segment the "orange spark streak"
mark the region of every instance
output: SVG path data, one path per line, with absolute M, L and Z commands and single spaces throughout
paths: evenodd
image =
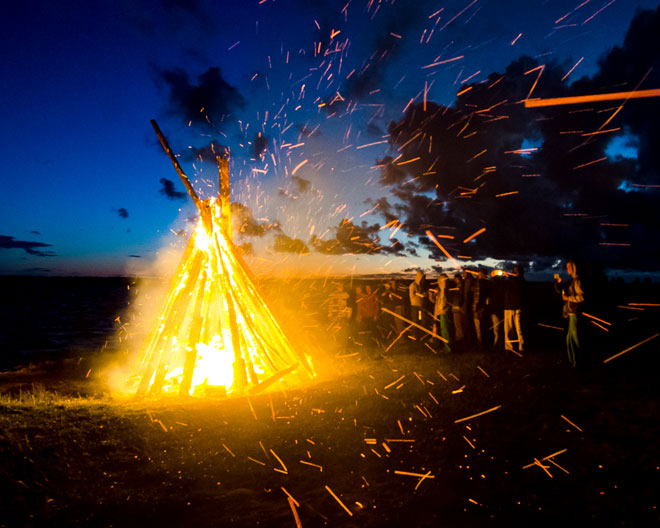
M 303 166 L 309 161 L 306 159 L 301 162 L 295 167 L 291 173 L 292 176 Z
M 425 69 L 433 67 L 451 62 L 465 58 L 462 54 L 461 56 L 453 57 L 453 58 L 435 62 L 421 67 L 421 69 Z
M 515 44 L 522 35 L 522 33 L 517 34 L 519 35 L 511 42 L 512 47 Z
M 602 157 L 602 158 L 594 160 L 590 162 L 573 167 L 573 170 L 579 169 L 605 160 L 608 158 L 606 157 Z
M 643 90 L 623 92 L 616 92 L 604 94 L 600 94 L 580 96 L 540 99 L 525 100 L 525 107 L 528 108 L 552 106 L 576 104 L 591 102 L 607 101 L 625 99 L 633 99 L 660 96 L 660 89 Z
M 590 318 L 605 324 L 609 326 L 610 326 L 613 324 L 598 318 L 592 315 L 585 313 L 587 312 L 582 312 L 583 314 L 584 315 Z
M 480 229 L 468 237 L 462 242 L 465 243 L 466 243 L 475 238 L 487 230 L 486 229 L 485 227 Z
M 567 418 L 563 415 L 560 415 L 560 417 L 570 424 L 572 426 L 578 430 L 578 431 L 583 432 L 583 430 Z
M 501 408 L 501 405 L 494 407 L 485 411 L 480 412 L 470 416 L 456 420 L 455 419 L 455 423 L 458 423 L 472 419 L 486 414 L 492 412 Z
M 325 488 L 333 497 L 340 505 L 349 515 L 349 516 L 353 516 L 353 514 L 339 498 L 331 489 L 330 487 L 326 485 Z
M 584 58 L 585 57 L 581 57 L 577 62 L 564 76 L 563 78 L 562 76 L 561 82 L 563 82 L 574 70 L 582 61 Z
M 426 232 L 427 235 L 446 256 L 449 260 L 454 260 L 447 250 L 443 247 L 429 229 Z
M 302 528 L 302 524 L 299 517 L 294 500 L 289 496 L 287 499 L 291 509 L 294 516 L 294 519 L 296 523 L 296 528 Z
M 604 360 L 603 363 L 606 363 L 638 347 L 654 339 L 659 336 L 660 336 L 660 332 L 622 351 Z
M 510 191 L 512 192 L 503 193 L 495 195 L 495 197 L 501 197 L 518 194 L 520 192 L 518 191 Z
M 384 141 L 380 141 L 367 144 L 356 147 L 357 150 L 372 146 L 386 143 L 389 141 L 387 140 L 382 140 Z
M 526 72 L 525 72 L 524 76 L 537 70 L 539 71 L 539 72 L 528 94 L 526 99 L 529 99 L 535 88 L 544 70 L 545 66 L 546 65 L 541 65 L 537 67 L 530 70 Z
M 414 162 L 420 159 L 420 157 L 417 157 L 415 158 L 401 162 L 398 162 L 397 165 L 403 165 Z
M 622 128 L 618 127 L 616 128 L 609 129 L 594 131 L 596 132 L 585 133 L 580 134 L 583 136 L 592 136 L 601 134 L 606 133 L 619 131 Z
M 433 475 L 429 475 L 429 473 L 425 474 L 404 471 L 396 470 L 395 469 L 394 474 L 395 474 L 407 476 L 411 476 L 419 478 L 435 478 Z

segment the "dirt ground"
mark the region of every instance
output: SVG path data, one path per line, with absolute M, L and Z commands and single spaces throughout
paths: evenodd
M 269 394 L 220 400 L 181 399 L 118 401 L 109 398 L 99 380 L 85 377 L 85 364 L 62 370 L 29 369 L 0 375 L 0 526 L 297 526 L 473 526 L 547 526 L 566 520 L 590 526 L 657 526 L 660 472 L 657 370 L 659 346 L 654 340 L 607 364 L 594 361 L 580 370 L 571 369 L 560 352 L 541 347 L 520 357 L 511 353 L 468 353 L 438 356 L 412 342 L 373 360 L 366 351 L 334 357 L 321 366 L 321 378 L 306 388 L 279 389 Z

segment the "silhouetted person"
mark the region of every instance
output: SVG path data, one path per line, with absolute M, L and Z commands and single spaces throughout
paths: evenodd
M 336 291 L 329 296 L 328 317 L 331 323 L 330 327 L 339 346 L 344 347 L 347 345 L 350 331 L 350 323 L 352 310 L 349 304 L 350 299 L 349 294 L 345 291 L 343 282 L 338 282 L 336 286 Z
M 502 336 L 503 332 L 504 310 L 504 305 L 506 285 L 506 281 L 501 270 L 493 270 L 491 274 L 492 279 L 490 285 L 489 309 L 491 316 L 493 335 L 493 342 L 492 351 L 498 352 L 503 350 L 503 341 Z
M 438 277 L 437 284 L 438 289 L 435 295 L 434 309 L 433 314 L 435 319 L 433 327 L 433 332 L 447 340 L 447 343 L 443 343 L 442 351 L 446 353 L 451 353 L 451 341 L 450 326 L 451 306 L 449 302 L 448 289 L 449 282 L 446 274 L 442 274 Z
M 362 292 L 362 296 L 357 299 L 357 316 L 358 326 L 362 333 L 366 335 L 368 341 L 373 345 L 377 345 L 376 322 L 379 311 L 379 304 L 377 294 L 373 289 L 371 285 L 366 285 Z
M 456 274 L 454 278 L 454 283 L 449 290 L 449 300 L 451 307 L 454 326 L 454 339 L 456 351 L 460 351 L 464 347 L 465 341 L 465 324 L 463 306 L 464 299 L 462 278 L 460 274 Z
M 577 366 L 578 358 L 582 361 L 580 351 L 580 347 L 578 327 L 578 315 L 580 312 L 581 305 L 584 300 L 584 294 L 575 262 L 569 261 L 566 265 L 566 270 L 571 278 L 568 284 L 564 284 L 560 276 L 555 274 L 555 290 L 562 295 L 562 300 L 564 301 L 563 312 L 563 317 L 568 318 L 568 324 L 566 336 L 566 341 L 567 353 L 569 362 L 573 367 Z
M 410 316 L 412 321 L 421 326 L 426 326 L 426 319 L 424 311 L 424 307 L 427 296 L 424 282 L 425 276 L 422 271 L 417 271 L 415 280 L 409 285 L 409 296 L 411 311 Z
M 525 341 L 523 337 L 522 328 L 520 321 L 522 310 L 522 304 L 523 292 L 525 281 L 523 269 L 519 266 L 515 266 L 512 273 L 509 276 L 506 282 L 506 290 L 504 294 L 504 348 L 507 350 L 514 350 L 513 343 L 518 343 L 518 352 L 524 352 L 525 348 Z M 515 330 L 515 334 L 518 339 L 511 339 L 512 330 Z
M 480 270 L 474 278 L 472 282 L 472 292 L 471 296 L 472 304 L 472 313 L 474 328 L 476 343 L 479 348 L 483 348 L 485 343 L 485 335 L 486 324 L 485 320 L 487 307 L 489 296 L 489 283 L 483 270 Z

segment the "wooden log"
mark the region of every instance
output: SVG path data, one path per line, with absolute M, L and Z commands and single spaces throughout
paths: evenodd
M 193 255 L 193 261 L 191 265 L 189 278 L 191 282 L 182 289 L 181 301 L 180 305 L 173 307 L 174 314 L 174 318 L 168 332 L 170 337 L 159 355 L 159 360 L 154 379 L 150 389 L 151 394 L 158 395 L 162 389 L 175 348 L 173 341 L 174 336 L 178 336 L 180 327 L 184 321 L 187 312 L 187 308 L 191 301 L 191 296 L 198 280 L 201 266 L 203 259 L 203 252 L 198 252 Z
M 186 350 L 182 380 L 179 392 L 182 395 L 189 395 L 197 356 L 197 344 L 201 335 L 205 317 L 204 308 L 207 304 L 206 285 L 207 276 L 204 268 L 202 265 L 201 275 L 197 289 L 195 304 L 193 312 L 193 318 L 187 343 L 189 350 Z
M 231 209 L 228 158 L 218 156 L 216 158 L 219 171 L 219 194 L 221 206 L 221 227 L 225 232 L 230 241 L 232 238 Z
M 162 335 L 163 324 L 167 319 L 168 313 L 179 292 L 175 288 L 178 283 L 182 278 L 187 268 L 189 258 L 195 248 L 195 235 L 189 240 L 176 271 L 171 280 L 170 285 L 166 299 L 159 313 L 159 315 L 147 339 L 145 340 L 140 352 L 135 372 L 138 373 L 144 370 L 152 359 L 152 356 L 158 341 Z
M 151 123 L 159 140 L 191 198 L 199 211 L 203 222 L 209 234 L 212 233 L 212 222 L 211 215 L 208 203 L 201 200 L 195 191 L 191 183 L 181 167 L 177 159 L 173 153 L 166 139 L 162 133 L 155 120 L 151 119 Z
M 168 143 L 157 124 L 155 120 L 151 119 L 151 124 L 154 129 L 159 140 L 180 178 L 187 190 L 193 201 L 198 208 L 201 208 L 201 201 L 191 184 L 188 178 L 182 169 L 178 161 L 172 151 Z

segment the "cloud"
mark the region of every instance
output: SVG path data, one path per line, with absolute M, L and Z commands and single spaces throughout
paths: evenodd
M 452 255 L 508 259 L 569 258 L 600 260 L 613 267 L 658 268 L 660 253 L 660 216 L 656 214 L 659 192 L 659 185 L 660 145 L 659 101 L 648 99 L 627 101 L 619 111 L 620 102 L 527 109 L 522 102 L 529 96 L 541 98 L 593 94 L 633 89 L 644 79 L 639 88 L 660 86 L 660 10 L 640 12 L 632 22 L 622 47 L 614 47 L 600 59 L 598 72 L 592 78 L 583 78 L 569 86 L 561 80 L 571 64 L 541 63 L 526 56 L 512 62 L 503 73 L 491 73 L 485 81 L 462 86 L 462 93 L 450 107 L 432 103 L 412 105 L 400 120 L 389 124 L 390 144 L 395 154 L 380 160 L 380 182 L 390 193 L 378 209 L 387 221 L 397 217 L 404 225 L 402 230 L 417 236 L 421 244 L 437 259 L 445 259 L 445 253 L 425 233 L 430 230 L 444 249 Z M 637 159 L 609 157 L 606 151 L 615 135 L 629 136 L 640 151 Z M 484 228 L 480 235 L 465 241 Z
M 13 236 L 0 235 L 0 249 L 21 249 L 31 255 L 41 257 L 47 257 L 58 256 L 54 251 L 43 251 L 37 248 L 53 247 L 51 246 L 53 245 L 39 242 L 16 240 Z
M 188 193 L 176 191 L 174 186 L 174 182 L 166 178 L 161 178 L 160 182 L 162 186 L 160 190 L 160 194 L 171 200 L 180 200 L 185 199 Z
M 128 257 L 133 258 L 142 258 L 142 255 L 130 254 L 129 253 Z
M 254 138 L 252 144 L 253 147 L 252 152 L 252 156 L 255 158 L 259 158 L 262 154 L 267 148 L 268 143 L 269 139 L 268 137 L 264 136 L 259 132 Z
M 33 268 L 28 268 L 23 270 L 23 272 L 30 273 L 49 273 L 53 271 L 53 270 L 49 268 L 39 267 L 31 267 Z
M 275 238 L 273 249 L 277 252 L 303 254 L 309 254 L 310 251 L 305 242 L 299 239 L 292 238 L 284 234 L 278 234 Z
M 310 241 L 311 245 L 320 253 L 335 255 L 348 254 L 367 254 L 390 253 L 398 253 L 403 250 L 403 246 L 395 239 L 388 245 L 381 244 L 378 235 L 380 228 L 378 225 L 369 225 L 365 222 L 358 226 L 344 218 L 334 230 L 334 237 L 327 240 L 319 238 L 313 235 Z
M 183 158 L 185 161 L 196 162 L 206 162 L 216 164 L 218 157 L 226 157 L 228 154 L 228 147 L 214 140 L 204 146 L 198 147 L 192 147 L 184 151 Z
M 128 218 L 129 214 L 126 208 L 120 208 L 114 211 L 118 212 L 117 213 L 119 217 L 124 219 Z
M 169 99 L 167 107 L 168 113 L 179 118 L 182 125 L 188 126 L 189 123 L 206 131 L 221 131 L 223 127 L 223 122 L 234 112 L 245 107 L 246 101 L 236 88 L 227 83 L 218 67 L 212 67 L 199 76 L 196 84 L 191 83 L 187 73 L 180 69 L 158 71 L 158 79 L 165 84 L 169 91 Z
M 268 221 L 260 222 L 255 219 L 252 211 L 249 207 L 234 201 L 231 205 L 232 226 L 234 231 L 245 237 L 262 237 L 271 231 L 280 231 L 280 224 L 276 221 Z

